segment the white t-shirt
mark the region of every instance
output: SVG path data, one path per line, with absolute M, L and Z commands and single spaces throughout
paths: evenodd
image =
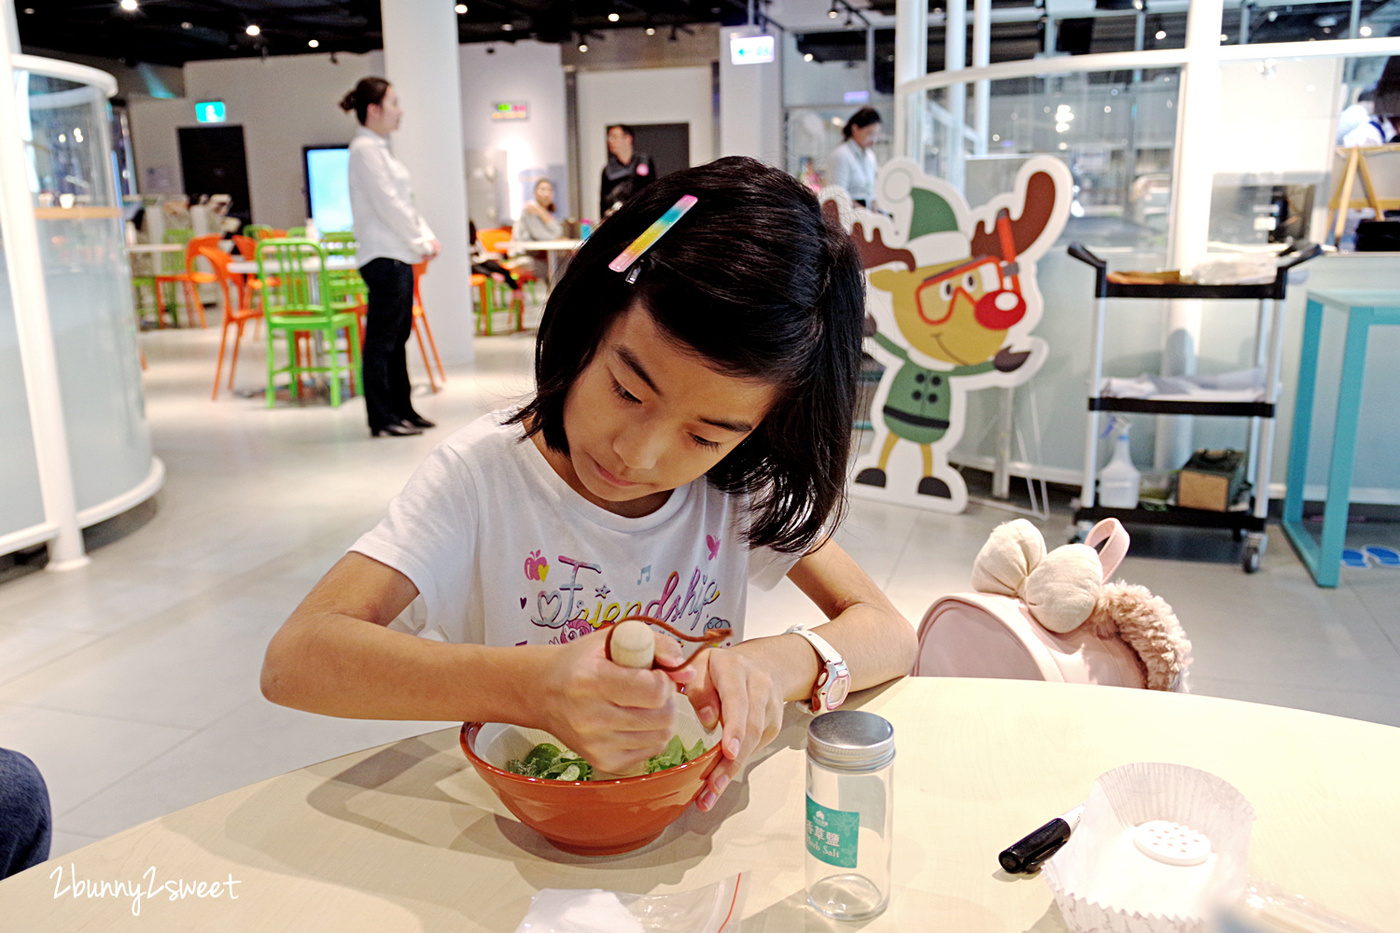
M 746 523 L 742 500 L 714 489 L 704 477 L 674 491 L 661 509 L 641 518 L 624 518 L 588 502 L 562 480 L 518 425 L 502 425 L 511 412 L 495 412 L 458 431 L 436 447 L 389 506 L 388 515 L 350 548 L 405 573 L 421 594 L 392 627 L 441 641 L 495 646 L 562 643 L 589 633 L 600 625 L 641 610 L 691 635 L 722 626 L 735 630 L 724 645 L 741 641 L 748 582 L 770 589 L 801 556 L 747 546 L 742 536 Z

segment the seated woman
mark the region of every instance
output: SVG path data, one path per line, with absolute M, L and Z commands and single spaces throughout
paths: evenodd
M 555 216 L 555 188 L 548 178 L 540 178 L 534 186 L 534 199 L 524 204 L 520 218 L 513 227 L 512 238 L 514 242 L 540 242 L 560 239 L 563 235 L 563 224 Z M 531 251 L 526 254 L 532 262 L 534 274 L 542 280 L 548 280 L 548 265 L 547 254 L 542 251 Z

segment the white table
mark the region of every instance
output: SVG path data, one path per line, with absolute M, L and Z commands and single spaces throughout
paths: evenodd
M 329 271 L 345 271 L 357 269 L 358 265 L 354 257 L 340 256 L 329 256 L 324 267 Z M 259 275 L 259 270 L 257 260 L 237 259 L 229 263 L 228 269 L 231 273 L 245 275 Z M 319 264 L 318 260 L 308 259 L 303 267 L 308 271 L 317 271 Z M 267 264 L 268 271 L 276 275 L 282 271 L 279 264 L 274 262 Z
M 127 244 L 126 248 L 129 254 L 181 253 L 186 249 L 185 244 L 173 243 L 138 243 L 134 244 Z
M 510 251 L 542 251 L 547 254 L 548 272 L 548 283 L 551 287 L 557 279 L 558 270 L 564 256 L 578 249 L 584 241 L 580 239 L 557 239 L 545 241 L 517 241 L 511 240 L 498 244 L 504 249 Z
M 77 930 L 188 931 L 512 931 L 542 888 L 601 888 L 642 893 L 689 891 L 746 871 L 750 883 L 743 914 L 743 933 L 834 930 L 804 907 L 803 886 L 804 743 L 807 714 L 790 707 L 788 722 L 769 752 L 705 814 L 691 809 L 650 846 L 623 856 L 595 859 L 561 854 L 509 814 L 464 759 L 455 727 L 345 756 L 231 792 L 144 824 L 0 882 L 0 916 L 5 930 L 64 933 Z M 1385 931 L 1400 930 L 1400 889 L 1389 861 L 1400 826 L 1394 778 L 1400 771 L 1400 729 L 1284 708 L 1123 688 L 990 680 L 918 678 L 854 696 L 851 704 L 884 715 L 896 726 L 894 894 L 885 915 L 851 930 L 950 933 L 1054 932 L 1065 929 L 1049 888 L 1039 876 L 1007 876 L 996 863 L 999 850 L 1084 798 L 1099 773 L 1135 761 L 1172 761 L 1210 771 L 1236 786 L 1255 807 L 1249 872 Z M 130 898 L 54 897 L 56 882 L 140 880 L 149 870 L 155 883 L 235 880 L 238 899 L 151 899 L 133 918 Z

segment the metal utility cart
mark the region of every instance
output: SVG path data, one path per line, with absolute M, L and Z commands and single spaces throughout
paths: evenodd
M 1094 267 L 1096 303 L 1092 336 L 1090 390 L 1085 447 L 1085 467 L 1079 507 L 1074 513 L 1077 540 L 1082 540 L 1095 521 L 1111 516 L 1125 523 L 1228 529 L 1246 541 L 1242 556 L 1243 570 L 1255 573 L 1267 544 L 1268 489 L 1283 338 L 1284 301 L 1289 270 L 1321 252 L 1318 246 L 1291 247 L 1282 254 L 1274 281 L 1260 284 L 1214 285 L 1179 283 L 1128 284 L 1108 281 L 1107 263 L 1077 242 L 1068 246 L 1069 255 Z M 1264 398 L 1258 401 L 1201 401 L 1147 398 L 1121 398 L 1102 395 L 1104 332 L 1109 298 L 1176 299 L 1255 299 L 1259 304 L 1255 338 L 1254 365 L 1265 369 Z M 1244 510 L 1213 511 L 1172 507 L 1162 510 L 1112 508 L 1096 505 L 1100 412 L 1132 412 L 1160 415 L 1203 415 L 1248 418 L 1250 422 L 1248 446 L 1251 506 Z

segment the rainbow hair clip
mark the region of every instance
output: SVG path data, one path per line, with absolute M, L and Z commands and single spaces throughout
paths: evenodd
M 608 266 L 610 270 L 621 273 L 626 271 L 688 212 L 699 201 L 696 196 L 687 194 L 682 197 L 617 256 Z M 635 275 L 628 280 L 635 281 Z

